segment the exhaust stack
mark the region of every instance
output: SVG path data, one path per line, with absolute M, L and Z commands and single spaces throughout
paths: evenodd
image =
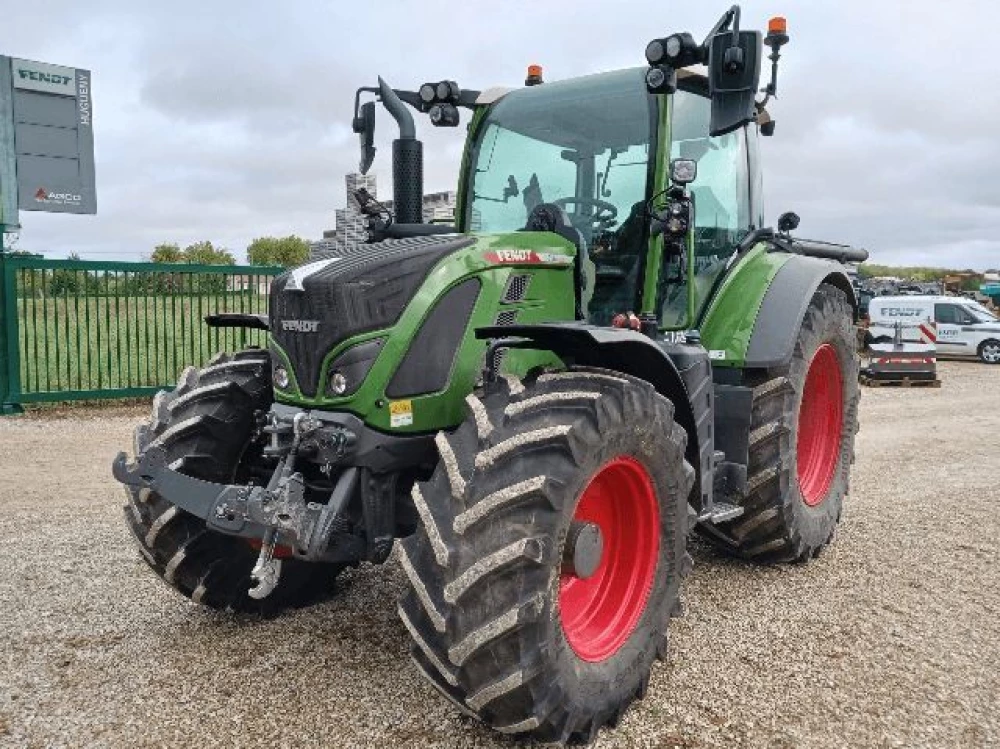
M 383 105 L 396 121 L 399 127 L 399 138 L 392 142 L 393 195 L 395 211 L 395 222 L 400 224 L 413 223 L 422 223 L 423 167 L 422 142 L 416 138 L 413 117 L 399 97 L 383 79 L 378 77 L 379 91 Z

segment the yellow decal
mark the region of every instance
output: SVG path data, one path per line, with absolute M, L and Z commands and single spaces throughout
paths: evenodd
M 413 409 L 411 400 L 391 401 L 389 405 L 390 413 L 390 426 L 394 428 L 413 425 Z

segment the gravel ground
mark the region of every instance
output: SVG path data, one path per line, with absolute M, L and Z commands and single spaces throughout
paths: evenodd
M 1000 518 L 1000 369 L 972 363 L 943 364 L 941 390 L 866 389 L 851 496 L 834 546 L 807 565 L 763 568 L 725 559 L 704 548 L 695 548 L 696 569 L 683 590 L 687 616 L 674 622 L 672 656 L 654 670 L 649 696 L 634 706 L 618 729 L 601 731 L 598 747 L 982 747 L 1000 744 Z M 138 558 L 120 516 L 121 491 L 110 477 L 109 463 L 117 448 L 127 445 L 137 412 L 71 410 L 0 421 L 0 746 L 435 746 L 516 747 L 455 712 L 418 678 L 407 657 L 408 639 L 394 609 L 404 578 L 396 563 L 351 573 L 332 601 L 267 622 L 202 611 L 160 583 Z

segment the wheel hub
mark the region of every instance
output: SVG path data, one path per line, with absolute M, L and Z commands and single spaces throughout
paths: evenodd
M 590 662 L 600 662 L 612 657 L 629 639 L 644 612 L 654 583 L 659 554 L 660 530 L 660 506 L 651 478 L 643 464 L 630 457 L 623 456 L 611 460 L 595 473 L 579 498 L 565 546 L 559 594 L 560 621 L 567 642 L 580 659 Z
M 573 576 L 582 580 L 592 577 L 599 567 L 602 557 L 604 544 L 600 526 L 595 523 L 574 520 L 571 524 L 564 549 L 562 574 Z

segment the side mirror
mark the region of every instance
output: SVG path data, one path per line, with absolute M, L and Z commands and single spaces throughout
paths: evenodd
M 683 187 L 695 181 L 697 174 L 697 162 L 690 159 L 677 158 L 671 161 L 670 166 L 670 178 L 672 183 L 677 186 Z
M 708 66 L 709 70 L 709 90 L 711 101 L 711 114 L 710 135 L 717 136 L 731 132 L 754 120 L 756 115 L 755 97 L 760 82 L 762 47 L 762 34 L 757 31 L 723 31 L 715 34 L 710 41 Z
M 352 128 L 359 136 L 361 153 L 359 168 L 360 174 L 367 174 L 375 157 L 374 135 L 375 117 L 375 102 L 367 102 L 360 107 L 358 115 L 353 119 Z
M 800 223 L 800 218 L 795 212 L 785 212 L 779 217 L 778 224 L 779 232 L 786 234 L 797 229 Z

